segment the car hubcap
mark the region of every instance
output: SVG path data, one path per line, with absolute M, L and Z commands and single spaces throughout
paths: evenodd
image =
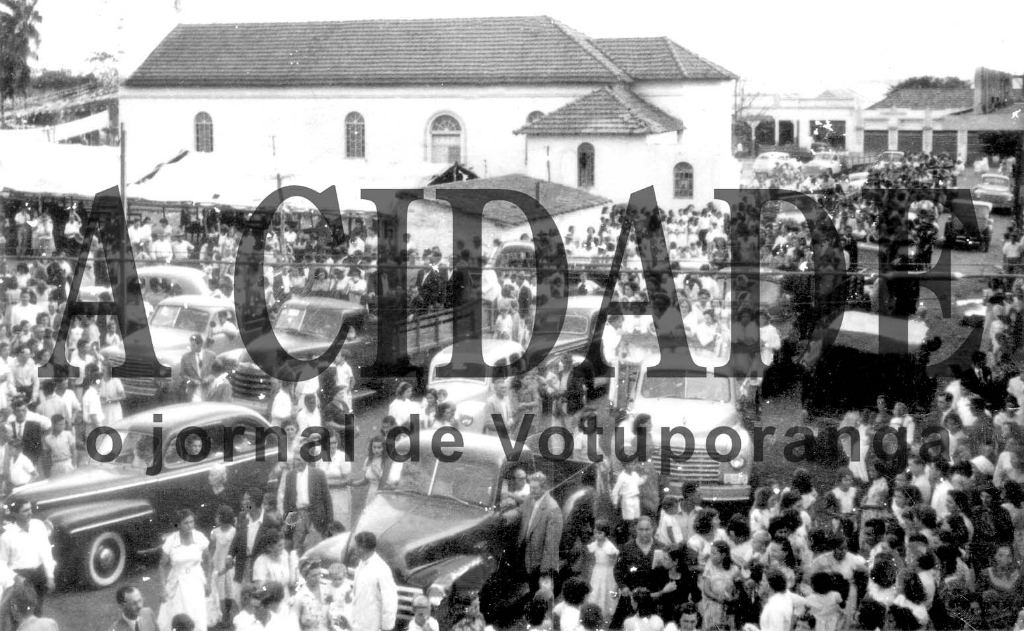
M 97 573 L 102 576 L 108 576 L 117 566 L 119 558 L 119 552 L 112 546 L 107 544 L 100 546 L 96 553 L 94 563 Z

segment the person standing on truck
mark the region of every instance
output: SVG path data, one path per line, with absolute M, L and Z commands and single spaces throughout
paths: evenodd
M 510 435 L 514 435 L 516 431 L 514 424 L 513 403 L 507 392 L 507 381 L 503 379 L 496 379 L 493 384 L 493 393 L 485 403 L 483 434 L 497 433 L 497 428 L 494 416 L 499 416 L 504 424 L 506 432 Z
M 398 592 L 391 569 L 376 552 L 377 540 L 374 534 L 367 532 L 361 532 L 355 535 L 355 549 L 359 563 L 356 568 L 354 577 L 351 627 L 352 631 L 393 631 L 396 621 L 398 605 Z
M 532 592 L 537 592 L 542 577 L 555 578 L 560 568 L 559 548 L 563 529 L 563 519 L 561 509 L 555 500 L 550 496 L 548 478 L 543 472 L 537 471 L 528 476 L 531 493 L 521 506 L 521 516 L 519 544 L 522 551 L 523 567 Z

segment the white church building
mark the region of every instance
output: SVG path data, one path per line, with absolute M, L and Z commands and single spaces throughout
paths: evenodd
M 278 174 L 284 183 L 323 187 L 325 178 L 338 187 L 339 197 L 358 199 L 360 188 L 420 187 L 455 162 L 482 178 L 519 174 L 583 190 L 616 202 L 625 202 L 633 191 L 653 185 L 661 207 L 674 208 L 711 201 L 714 189 L 736 187 L 740 169 L 731 152 L 731 122 L 735 75 L 666 38 L 592 39 L 549 17 L 238 24 L 184 24 L 176 27 L 128 79 L 120 94 L 120 115 L 126 129 L 129 161 L 155 165 L 186 149 L 218 177 L 266 176 L 269 193 Z

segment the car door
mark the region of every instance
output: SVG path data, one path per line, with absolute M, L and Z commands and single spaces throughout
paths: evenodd
M 151 494 L 159 525 L 164 531 L 173 528 L 177 521 L 177 512 L 182 509 L 189 509 L 195 513 L 197 526 L 210 521 L 208 514 L 215 513 L 216 507 L 212 506 L 215 499 L 210 480 L 210 471 L 214 468 L 214 464 L 222 460 L 222 445 L 223 431 L 220 425 L 203 424 L 199 422 L 194 426 L 203 429 L 210 442 L 210 453 L 200 462 L 186 462 L 178 453 L 176 443 L 179 432 L 165 437 L 163 451 L 163 470 L 155 479 L 158 485 Z

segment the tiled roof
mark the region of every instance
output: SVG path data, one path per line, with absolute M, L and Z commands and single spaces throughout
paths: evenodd
M 736 75 L 682 47 L 667 37 L 656 38 L 630 38 L 594 39 L 594 43 L 617 65 L 633 78 L 639 80 L 724 80 L 737 79 Z
M 366 85 L 466 85 L 630 82 L 630 78 L 587 38 L 550 17 L 523 17 L 287 23 L 201 24 L 179 25 L 166 37 L 125 83 L 130 87 L 289 87 Z
M 581 190 L 555 183 L 539 180 L 520 174 L 512 174 L 497 177 L 460 181 L 431 187 L 427 190 L 448 189 L 467 189 L 471 190 L 488 189 L 511 190 L 521 192 L 537 200 L 538 184 L 540 188 L 539 202 L 553 217 L 569 212 L 609 204 L 610 200 Z M 525 220 L 520 210 L 515 206 L 506 202 L 493 202 L 486 207 L 486 214 L 504 227 L 520 224 Z
M 623 86 L 608 86 L 587 94 L 519 129 L 514 133 L 530 135 L 642 135 L 655 134 L 684 129 L 683 122 L 645 101 Z
M 880 109 L 941 110 L 965 110 L 973 108 L 974 92 L 972 88 L 904 88 L 894 92 L 868 108 L 872 110 Z

